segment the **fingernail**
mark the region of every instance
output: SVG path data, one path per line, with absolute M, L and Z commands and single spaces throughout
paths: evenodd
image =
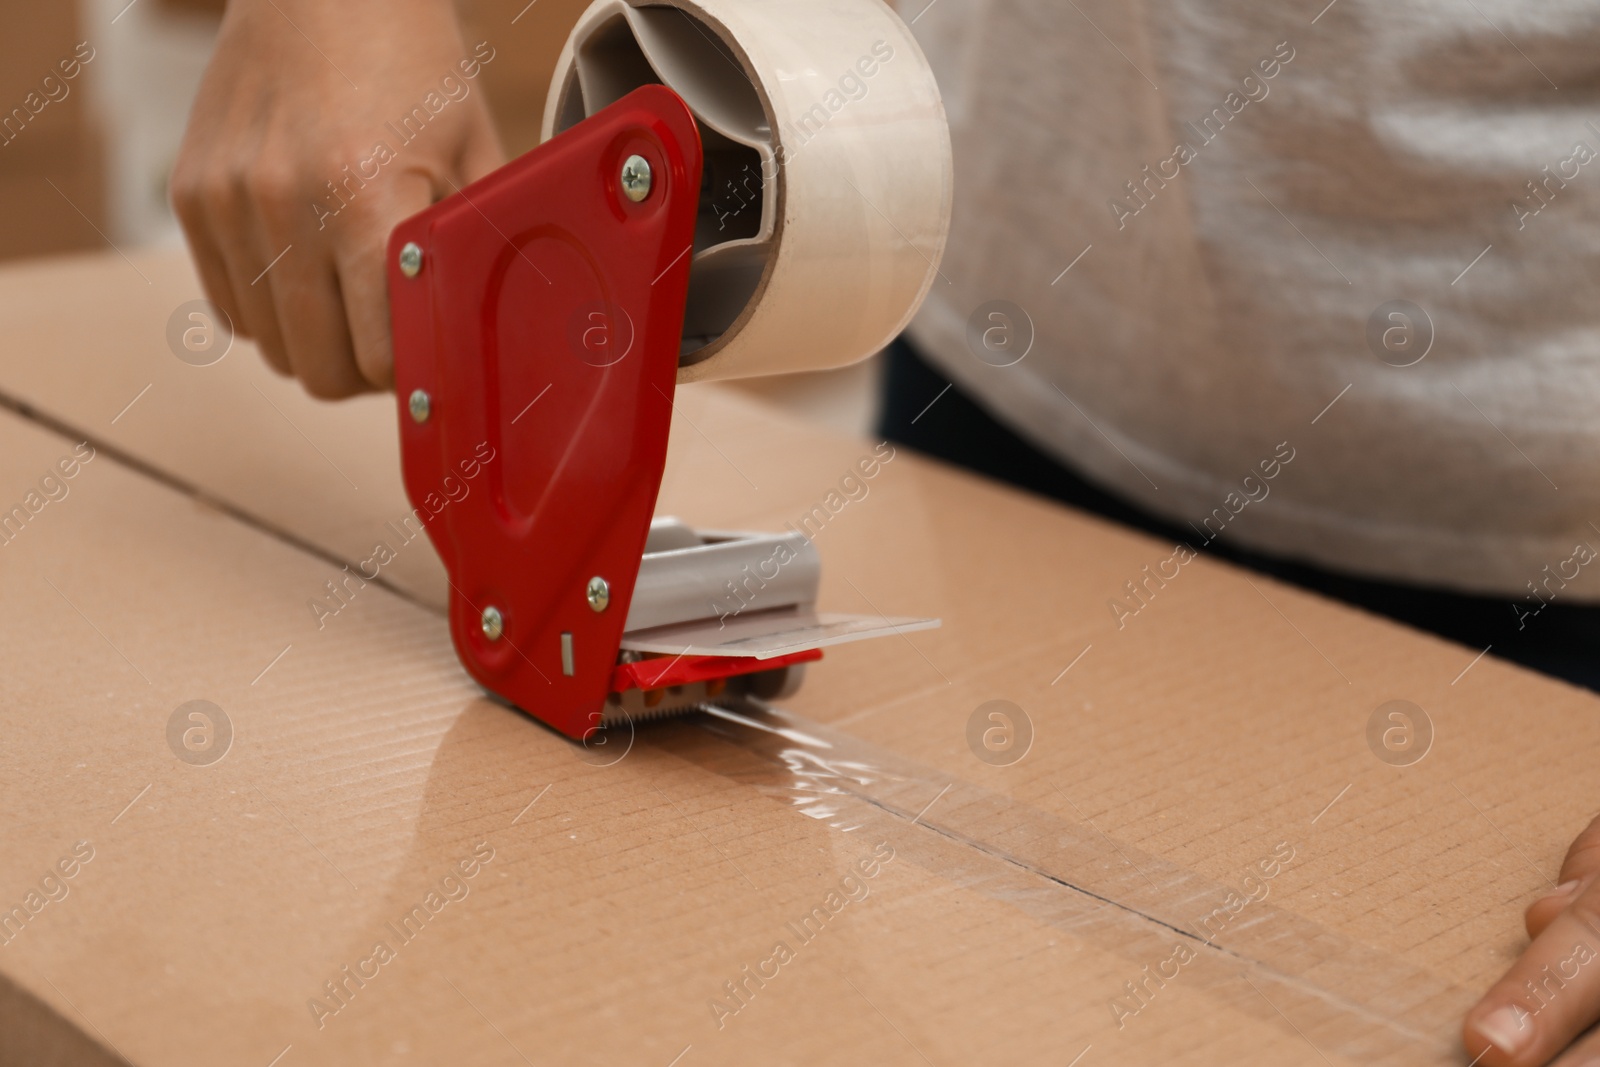
M 1519 1021 L 1517 1010 L 1510 1005 L 1497 1009 L 1480 1019 L 1475 1026 L 1480 1034 L 1504 1053 L 1514 1055 L 1527 1045 L 1533 1037 L 1533 1029 Z
M 1580 879 L 1572 879 L 1559 884 L 1547 895 L 1552 896 L 1569 894 L 1578 887 L 1580 883 Z

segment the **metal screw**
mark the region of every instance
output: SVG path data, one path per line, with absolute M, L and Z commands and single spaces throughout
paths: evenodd
M 649 195 L 652 185 L 652 174 L 650 165 L 643 157 L 636 154 L 630 156 L 624 163 L 621 174 L 621 182 L 625 195 L 633 202 L 641 202 Z
M 609 585 L 603 577 L 595 576 L 589 580 L 586 590 L 586 596 L 589 604 L 594 612 L 599 613 L 605 611 L 609 605 L 610 595 Z
M 483 609 L 481 616 L 481 629 L 484 636 L 491 642 L 499 640 L 504 632 L 504 622 L 503 617 L 499 609 L 491 605 Z
M 410 395 L 408 403 L 409 412 L 414 421 L 418 423 L 424 423 L 429 419 L 431 412 L 431 397 L 427 392 L 421 389 L 416 389 Z
M 414 278 L 421 270 L 423 259 L 423 251 L 419 245 L 413 242 L 408 242 L 402 249 L 399 255 L 399 265 L 403 275 L 408 278 Z

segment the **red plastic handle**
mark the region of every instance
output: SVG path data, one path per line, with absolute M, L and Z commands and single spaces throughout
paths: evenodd
M 451 636 L 464 667 L 484 687 L 571 737 L 594 729 L 606 698 L 665 462 L 702 169 L 699 133 L 685 103 L 666 87 L 648 85 L 398 226 L 390 237 L 388 274 L 405 484 L 410 500 L 449 571 Z M 623 163 L 636 154 L 650 165 L 650 192 L 636 203 L 622 189 Z M 412 243 L 421 250 L 420 269 L 408 276 L 402 252 Z M 608 598 L 585 595 L 593 578 L 606 582 Z M 484 625 L 491 608 L 500 624 Z

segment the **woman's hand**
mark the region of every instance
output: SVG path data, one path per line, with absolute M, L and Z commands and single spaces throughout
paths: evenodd
M 1530 1067 L 1547 1063 L 1600 1017 L 1600 873 L 1600 818 L 1596 818 L 1574 841 L 1561 868 L 1559 885 L 1528 907 L 1525 920 L 1532 944 L 1468 1015 L 1463 1029 L 1466 1049 L 1484 1067 Z M 1575 1045 L 1569 1057 L 1574 1064 L 1600 1063 L 1600 1036 L 1598 1032 Z
M 495 168 L 503 158 L 476 76 L 494 56 L 492 46 L 464 47 L 451 0 L 231 0 L 172 175 L 172 197 L 204 285 L 212 301 L 230 317 L 237 333 L 254 339 L 273 368 L 298 377 L 313 396 L 340 397 L 392 385 L 392 357 L 385 283 L 386 240 L 394 224 Z

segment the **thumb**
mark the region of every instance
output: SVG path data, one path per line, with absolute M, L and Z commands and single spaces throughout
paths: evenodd
M 369 199 L 361 216 L 342 235 L 334 251 L 340 289 L 351 334 L 355 359 L 363 379 L 373 388 L 381 390 L 393 387 L 393 357 L 387 289 L 387 245 L 390 233 L 401 221 L 429 207 L 434 200 L 432 184 L 422 172 L 402 172 L 386 183 L 380 195 Z
M 476 122 L 463 147 L 459 161 L 459 168 L 461 184 L 469 184 L 485 176 L 505 163 L 506 155 L 492 123 L 485 116 Z
M 1570 846 L 1561 868 L 1557 886 L 1530 904 L 1524 916 L 1530 938 L 1537 938 L 1559 914 L 1584 892 L 1600 873 L 1600 817 L 1596 817 L 1577 837 Z
M 349 241 L 336 250 L 340 284 L 351 332 L 356 363 L 365 381 L 377 389 L 389 389 L 393 383 L 393 355 L 387 291 L 387 241 L 396 224 L 498 168 L 505 160 L 497 135 L 486 114 L 476 115 L 456 161 L 455 174 L 431 176 L 424 167 L 397 173 L 357 226 L 353 227 Z

